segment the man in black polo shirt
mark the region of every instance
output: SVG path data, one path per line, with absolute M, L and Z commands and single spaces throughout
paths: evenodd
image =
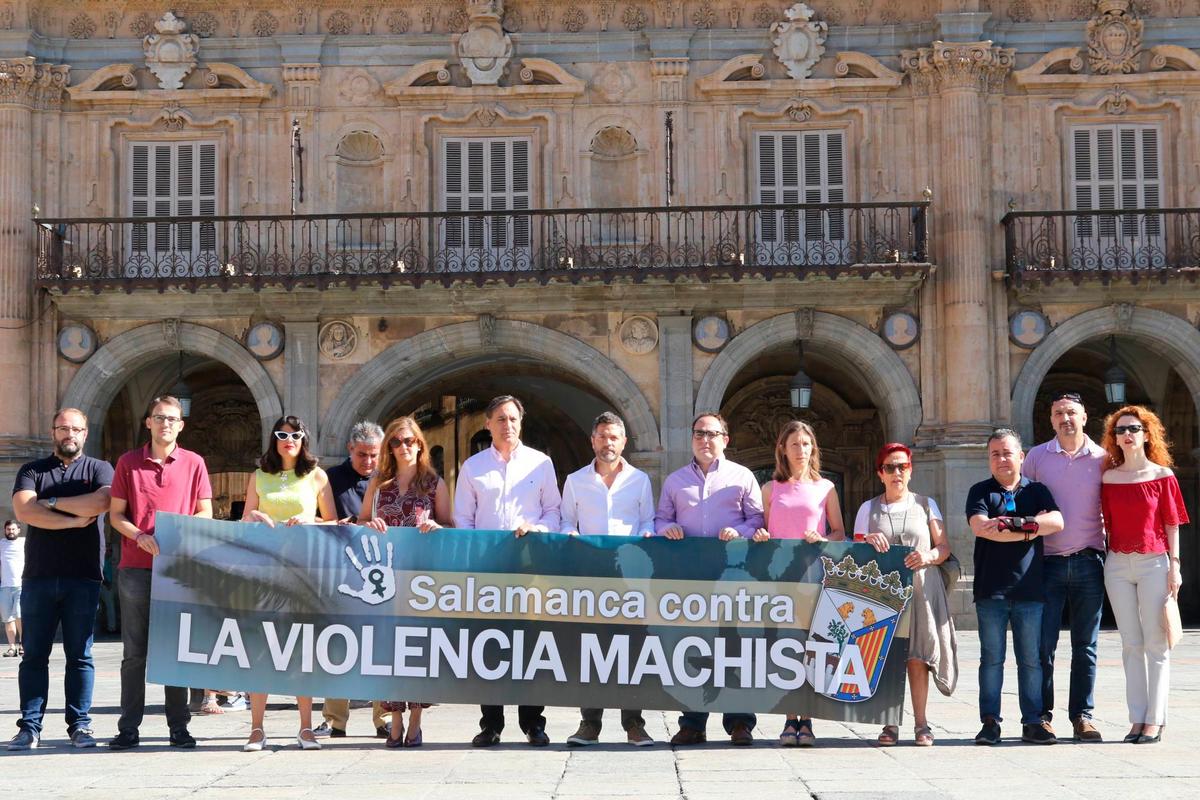
M 17 723 L 20 730 L 8 745 L 8 750 L 27 750 L 39 746 L 49 687 L 48 662 L 56 630 L 61 623 L 66 663 L 64 681 L 67 731 L 75 748 L 95 747 L 90 715 L 94 675 L 91 647 L 101 585 L 100 538 L 97 516 L 108 510 L 113 472 L 111 464 L 82 454 L 87 435 L 87 418 L 80 410 L 67 408 L 55 414 L 51 431 L 55 452 L 48 457 L 25 464 L 18 473 L 13 492 L 13 505 L 17 519 L 28 526 L 22 598 L 25 653 L 19 668 L 18 681 L 22 717 Z
M 362 503 L 369 480 L 376 468 L 384 436 L 382 428 L 374 422 L 360 421 L 352 427 L 347 445 L 348 459 L 327 471 L 339 522 L 346 524 L 354 524 L 361 511 Z M 324 721 L 314 732 L 317 737 L 345 737 L 349 715 L 349 700 L 342 698 L 325 698 L 322 707 Z M 388 730 L 379 701 L 372 704 L 376 737 L 387 738 Z
M 991 478 L 971 486 L 966 503 L 966 514 L 975 537 L 974 556 L 974 592 L 980 640 L 979 701 L 982 729 L 975 738 L 976 744 L 992 745 L 1000 742 L 1000 708 L 1007 630 L 1011 623 L 1018 674 L 1018 689 L 1023 741 L 1044 744 L 1056 743 L 1055 735 L 1041 719 L 1041 663 L 1039 651 L 1043 605 L 1043 537 L 1062 530 L 1064 522 L 1052 495 L 1044 485 L 1022 477 L 1021 468 L 1024 457 L 1020 436 L 1012 429 L 998 428 L 990 434 L 987 444 Z

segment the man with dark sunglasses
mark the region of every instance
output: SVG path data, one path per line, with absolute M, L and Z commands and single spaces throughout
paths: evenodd
M 1097 661 L 1097 646 L 1104 596 L 1104 564 L 1105 542 L 1099 495 L 1106 452 L 1085 434 L 1084 427 L 1088 418 L 1079 393 L 1065 392 L 1053 396 L 1050 414 L 1056 437 L 1031 449 L 1021 469 L 1025 478 L 1045 484 L 1058 502 L 1066 527 L 1045 542 L 1043 570 L 1045 601 L 1040 652 L 1042 667 L 1042 718 L 1049 726 L 1054 708 L 1054 662 L 1065 607 L 1067 613 L 1071 645 L 1071 667 L 1067 708 L 1076 742 L 1102 742 L 1102 735 L 1092 722 Z
M 970 487 L 965 512 L 974 536 L 974 592 L 980 640 L 979 703 L 982 726 L 974 741 L 982 746 L 1000 743 L 1000 710 L 1007 631 L 1011 625 L 1018 674 L 1018 692 L 1022 726 L 1022 741 L 1049 745 L 1058 741 L 1042 717 L 1042 673 L 1040 647 L 1044 601 L 1043 572 L 1043 537 L 1061 531 L 1064 522 L 1052 495 L 1046 487 L 1020 475 L 1024 454 L 1019 434 L 1009 428 L 998 428 L 990 434 L 987 445 L 991 477 Z

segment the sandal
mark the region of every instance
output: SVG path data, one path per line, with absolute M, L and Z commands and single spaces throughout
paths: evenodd
M 14 657 L 18 655 L 16 646 L 11 646 L 3 653 L 3 657 Z
M 218 715 L 226 713 L 220 706 L 215 696 L 206 696 L 200 705 L 199 713 L 209 715 Z
M 406 748 L 414 748 L 422 746 L 423 741 L 422 730 L 418 728 L 415 736 L 412 736 L 412 732 L 410 728 L 409 732 L 409 736 L 403 739 L 403 746 Z
M 795 747 L 799 745 L 799 736 L 800 730 L 798 721 L 789 719 L 785 722 L 785 726 L 779 737 L 780 745 L 784 747 Z
M 877 745 L 883 747 L 889 747 L 894 746 L 898 743 L 899 735 L 899 731 L 898 726 L 890 725 L 885 725 L 877 738 Z
M 914 727 L 915 745 L 924 747 L 931 746 L 934 744 L 934 737 L 930 728 L 928 725 L 923 725 Z
M 797 744 L 801 747 L 813 747 L 816 743 L 816 738 L 812 728 L 812 719 L 802 718 L 798 721 Z

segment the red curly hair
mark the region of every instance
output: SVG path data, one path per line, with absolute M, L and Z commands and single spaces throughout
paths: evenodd
M 1124 463 L 1124 454 L 1117 442 L 1113 429 L 1121 417 L 1126 416 L 1136 417 L 1143 426 L 1145 438 L 1144 447 L 1147 458 L 1152 462 L 1164 467 L 1172 467 L 1174 463 L 1170 451 L 1170 443 L 1166 437 L 1164 426 L 1158 416 L 1148 409 L 1139 405 L 1126 405 L 1109 414 L 1105 420 L 1101 445 L 1107 454 L 1106 469 L 1114 468 Z

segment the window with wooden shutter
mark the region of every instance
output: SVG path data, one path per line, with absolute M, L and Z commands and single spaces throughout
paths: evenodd
M 530 210 L 530 139 L 521 137 L 482 137 L 478 138 L 452 138 L 444 140 L 442 151 L 442 177 L 444 210 L 450 212 L 503 212 L 499 213 L 448 217 L 443 229 L 443 248 L 476 251 L 472 256 L 517 268 L 528 261 L 526 253 L 532 241 L 530 216 L 511 213 Z
M 799 204 L 819 206 L 845 202 L 844 131 L 805 131 L 801 132 L 761 132 L 756 137 L 757 182 L 756 202 L 763 204 Z M 820 261 L 822 254 L 831 254 L 840 248 L 845 238 L 845 215 L 842 209 L 815 208 L 771 210 L 761 214 L 758 232 L 763 260 L 782 263 L 789 260 Z
M 217 212 L 217 145 L 213 142 L 140 142 L 131 144 L 129 162 L 130 216 L 150 218 L 194 216 L 215 216 Z M 194 264 L 193 258 L 214 253 L 216 246 L 215 224 L 195 222 L 182 223 L 156 222 L 134 225 L 130 239 L 133 252 L 155 261 L 170 256 L 181 256 Z
M 1121 248 L 1133 248 L 1135 258 L 1139 248 L 1159 246 L 1155 240 L 1163 233 L 1161 215 L 1143 213 L 1161 207 L 1161 139 L 1159 126 L 1143 124 L 1077 126 L 1071 130 L 1070 145 L 1071 192 L 1074 210 L 1083 211 L 1139 211 L 1135 213 L 1077 217 L 1074 231 L 1077 241 L 1077 250 L 1097 253 L 1096 258 L 1103 258 L 1103 251 L 1114 247 L 1119 237 Z

